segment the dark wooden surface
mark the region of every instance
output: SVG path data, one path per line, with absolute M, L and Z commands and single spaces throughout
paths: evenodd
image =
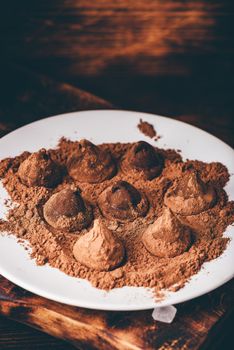
M 66 306 L 31 294 L 15 286 L 4 278 L 0 277 L 0 313 L 16 320 L 33 326 L 43 331 L 70 342 L 77 348 L 84 350 L 88 349 L 119 350 L 162 349 L 160 350 L 218 349 L 227 333 L 234 318 L 233 306 L 234 302 L 234 280 L 215 291 L 192 301 L 179 305 L 177 316 L 173 323 L 169 325 L 154 321 L 151 315 L 153 310 L 133 312 L 108 312 L 91 310 Z
M 53 337 L 24 325 L 18 322 L 17 323 L 5 317 L 1 316 L 0 319 L 0 350 L 32 350 L 32 348 L 39 350 L 51 349 L 62 350 L 74 350 L 75 348 L 71 345 L 66 342 Z
M 95 1 L 77 0 L 44 0 L 36 1 L 24 0 L 20 1 L 12 0 L 5 3 L 0 12 L 0 26 L 1 60 L 15 62 L 61 81 L 66 81 L 102 97 L 123 108 L 150 111 L 188 121 L 224 138 L 233 145 L 234 141 L 228 137 L 225 127 L 229 125 L 234 135 L 234 106 L 233 102 L 234 80 L 234 54 L 233 35 L 234 6 L 232 0 L 179 0 L 118 0 L 99 0 Z
M 100 0 L 93 2 L 83 0 L 19 1 L 15 0 L 1 3 L 0 16 L 0 45 L 1 49 L 0 62 L 1 89 L 0 100 L 0 135 L 28 122 L 49 115 L 80 109 L 110 107 L 108 103 L 83 92 L 78 88 L 82 88 L 102 97 L 123 108 L 147 111 L 170 116 L 198 126 L 212 133 L 234 147 L 234 85 L 233 76 L 234 72 L 233 21 L 233 1 L 176 1 L 140 0 L 118 1 Z M 226 313 L 233 305 L 233 290 L 229 285 L 223 289 L 185 305 L 179 313 L 179 320 L 182 320 L 187 311 L 191 315 L 190 322 L 209 334 L 204 346 L 208 349 L 228 349 L 233 348 L 228 343 L 231 338 L 232 312 Z M 4 318 L 0 318 L 0 349 L 70 349 L 72 346 Z M 198 337 L 191 333 L 190 348 L 198 346 L 205 340 L 200 332 Z M 165 326 L 171 336 L 175 336 L 177 324 L 173 327 Z M 161 338 L 161 346 L 166 340 L 171 347 L 172 338 Z M 212 330 L 207 332 L 207 320 L 213 325 Z M 177 339 L 176 347 L 183 348 Z M 218 325 L 214 327 L 218 319 Z

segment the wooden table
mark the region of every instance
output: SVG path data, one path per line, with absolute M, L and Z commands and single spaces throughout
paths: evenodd
M 2 65 L 10 61 L 43 73 L 59 81 L 70 83 L 102 97 L 123 108 L 147 111 L 170 116 L 189 121 L 221 137 L 233 145 L 234 124 L 233 119 L 234 106 L 233 101 L 234 50 L 233 39 L 233 0 L 163 0 L 98 0 L 94 1 L 80 0 L 52 0 L 48 1 L 12 0 L 1 3 L 0 20 L 0 37 Z
M 31 121 L 54 114 L 90 108 L 110 108 L 113 104 L 125 108 L 152 112 L 169 116 L 198 126 L 212 133 L 234 147 L 234 103 L 233 99 L 234 87 L 232 79 L 234 72 L 233 32 L 230 27 L 233 20 L 232 1 L 181 1 L 133 0 L 116 2 L 105 0 L 90 2 L 83 0 L 55 0 L 34 2 L 25 0 L 6 2 L 1 7 L 0 33 L 1 53 L 0 135 L 4 134 Z M 21 322 L 31 325 L 58 337 L 72 341 L 72 345 L 1 316 L 0 321 L 0 349 L 72 349 L 74 345 L 83 349 L 128 349 L 126 344 L 121 343 L 125 338 L 130 349 L 229 349 L 233 347 L 232 326 L 234 317 L 233 304 L 233 281 L 205 296 L 179 306 L 177 318 L 172 325 L 164 325 L 151 321 L 151 312 L 125 313 L 106 313 L 67 308 L 34 296 L 15 287 L 4 279 L 0 279 L 0 313 Z M 57 324 L 65 318 L 68 325 L 73 325 L 71 334 Z M 85 333 L 85 338 L 81 341 L 84 328 L 88 322 L 94 331 Z M 45 325 L 42 318 L 46 313 L 54 322 Z M 84 92 L 80 87 L 112 102 L 111 103 Z

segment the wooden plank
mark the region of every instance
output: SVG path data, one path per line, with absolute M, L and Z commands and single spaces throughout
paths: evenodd
M 227 30 L 231 20 L 231 1 L 190 0 L 186 2 L 179 0 L 169 0 L 165 1 L 149 0 L 110 1 L 106 0 L 91 2 L 85 0 L 49 1 L 43 0 L 39 2 L 27 1 L 5 5 L 4 15 L 0 24 L 3 30 L 1 37 L 4 49 L 4 56 L 23 60 L 35 66 L 43 61 L 53 69 L 54 65 L 63 72 L 66 77 L 73 74 L 87 76 L 93 76 L 128 69 L 128 73 L 146 75 L 184 76 L 191 72 L 200 62 L 208 68 L 212 63 L 211 58 L 215 56 L 215 61 L 221 62 L 227 55 L 234 54 L 231 31 Z
M 74 347 L 66 342 L 56 338 L 20 323 L 12 320 L 4 316 L 0 316 L 0 350 L 31 350 L 34 348 L 37 350 L 55 349 L 58 350 L 74 350 Z
M 147 349 L 171 349 L 175 350 L 184 349 L 199 349 L 203 342 L 209 338 L 209 334 L 215 326 L 219 320 L 227 318 L 233 312 L 234 290 L 234 285 L 233 281 L 212 293 L 198 299 L 183 304 L 178 306 L 178 314 L 174 322 L 170 325 L 154 322 L 151 316 L 152 311 L 128 312 L 110 312 L 91 310 L 66 306 L 31 294 L 15 286 L 4 278 L 0 277 L 0 313 L 21 322 L 26 323 L 55 336 L 69 341 L 74 345 L 81 349 L 122 349 L 126 350 Z M 215 344 L 212 337 L 211 344 Z
M 95 2 L 82 0 L 53 0 L 49 1 L 43 0 L 35 2 L 26 0 L 6 2 L 2 6 L 0 25 L 1 60 L 18 62 L 49 75 L 58 80 L 66 81 L 90 91 L 126 108 L 146 111 L 178 118 L 203 128 L 221 138 L 233 146 L 234 142 L 233 95 L 234 54 L 232 25 L 233 21 L 233 2 L 229 0 L 220 1 L 200 0 L 183 1 L 179 0 L 142 0 L 116 1 L 100 0 Z

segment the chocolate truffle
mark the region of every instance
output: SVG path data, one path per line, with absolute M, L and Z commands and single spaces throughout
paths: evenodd
M 161 156 L 156 152 L 155 148 L 146 142 L 140 141 L 130 146 L 123 158 L 121 164 L 121 168 L 124 173 L 137 176 L 145 180 L 150 180 L 154 178 L 160 174 L 162 170 L 163 164 L 163 160 Z
M 79 231 L 88 226 L 91 222 L 93 218 L 92 210 L 90 206 L 84 201 L 78 191 L 74 191 L 68 188 L 69 189 L 64 189 L 52 195 L 49 199 L 45 204 L 43 210 L 43 214 L 46 221 L 49 225 L 58 230 L 65 232 L 70 232 Z
M 114 176 L 116 172 L 116 166 L 114 161 L 109 151 L 102 150 L 97 146 L 93 144 L 89 141 L 84 139 L 79 142 L 77 150 L 70 158 L 68 162 L 68 171 L 70 176 L 74 179 L 81 182 L 94 183 L 99 183 Z
M 210 208 L 215 204 L 216 198 L 216 194 L 215 190 L 211 184 L 205 183 L 201 180 L 197 173 L 193 171 L 186 174 L 181 178 L 175 180 L 173 184 L 167 191 L 164 198 L 164 204 L 168 207 L 174 212 L 178 214 L 185 215 L 193 215 L 198 214 Z
M 143 216 L 147 213 L 148 209 L 148 201 L 145 195 L 139 191 L 129 183 L 124 181 L 119 181 L 105 190 L 101 194 L 98 201 L 99 207 L 103 215 L 108 218 L 113 219 L 120 221 L 132 221 L 139 216 Z
M 190 229 L 182 224 L 174 214 L 167 208 L 165 208 L 162 214 L 154 223 L 149 226 L 142 236 L 142 241 L 146 249 L 153 255 L 158 257 L 162 257 L 171 258 L 179 255 L 185 252 L 189 247 L 191 239 Z
M 90 268 L 100 271 L 107 271 L 112 270 L 119 266 L 124 258 L 125 252 L 124 246 L 117 236 L 105 226 L 101 220 L 97 218 L 94 222 L 93 228 L 87 233 L 80 237 L 75 244 L 73 248 L 73 254 L 76 260 L 82 264 Z
M 23 184 L 29 187 L 36 186 L 53 187 L 57 185 L 61 180 L 62 176 L 60 167 L 52 160 L 49 153 L 45 149 L 41 149 L 39 152 L 33 153 L 20 164 L 18 171 L 18 175 L 20 179 Z

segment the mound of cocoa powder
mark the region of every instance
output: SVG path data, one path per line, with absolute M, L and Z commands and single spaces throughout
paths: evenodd
M 79 142 L 74 142 L 62 138 L 56 149 L 51 149 L 47 151 L 52 160 L 58 164 L 64 171 L 62 182 L 54 188 L 38 187 L 28 187 L 21 182 L 17 173 L 20 164 L 30 155 L 27 151 L 17 157 L 5 159 L 0 162 L 0 174 L 2 181 L 12 200 L 19 205 L 15 208 L 10 210 L 6 221 L 0 221 L 0 231 L 5 231 L 18 237 L 19 241 L 28 242 L 32 248 L 31 257 L 35 259 L 38 266 L 47 263 L 51 266 L 59 269 L 69 275 L 89 280 L 93 286 L 103 289 L 109 290 L 113 288 L 127 286 L 141 286 L 153 288 L 157 291 L 164 289 L 175 290 L 182 287 L 189 278 L 200 270 L 203 263 L 216 258 L 222 254 L 228 243 L 228 239 L 223 237 L 223 233 L 228 226 L 234 222 L 234 203 L 229 200 L 223 188 L 229 179 L 228 171 L 224 165 L 215 162 L 207 164 L 200 161 L 183 161 L 180 155 L 174 150 L 168 150 L 156 149 L 164 160 L 164 168 L 159 176 L 151 180 L 143 180 L 137 176 L 133 177 L 132 174 L 123 174 L 119 166 L 122 157 L 131 144 L 113 143 L 99 145 L 100 149 L 109 151 L 115 160 L 118 168 L 117 174 L 110 179 L 99 183 L 88 183 L 76 181 L 70 177 L 66 171 L 67 160 L 77 149 Z M 58 230 L 51 230 L 44 220 L 41 208 L 51 195 L 71 185 L 79 189 L 82 196 L 93 208 L 93 215 L 95 219 L 101 217 L 107 227 L 114 232 L 123 243 L 127 254 L 121 266 L 112 271 L 96 271 L 81 264 L 74 258 L 72 251 L 77 238 L 86 233 L 92 228 L 93 222 L 80 232 L 62 232 Z M 216 204 L 211 208 L 199 214 L 182 217 L 185 224 L 189 226 L 193 232 L 192 243 L 189 249 L 182 254 L 172 258 L 161 258 L 151 255 L 144 246 L 141 240 L 142 233 L 162 214 L 164 197 L 165 193 L 174 180 L 191 170 L 196 170 L 203 182 L 208 182 L 214 186 L 217 197 Z M 148 214 L 129 222 L 120 222 L 103 217 L 97 205 L 98 200 L 102 191 L 118 181 L 127 181 L 145 194 L 150 204 Z

